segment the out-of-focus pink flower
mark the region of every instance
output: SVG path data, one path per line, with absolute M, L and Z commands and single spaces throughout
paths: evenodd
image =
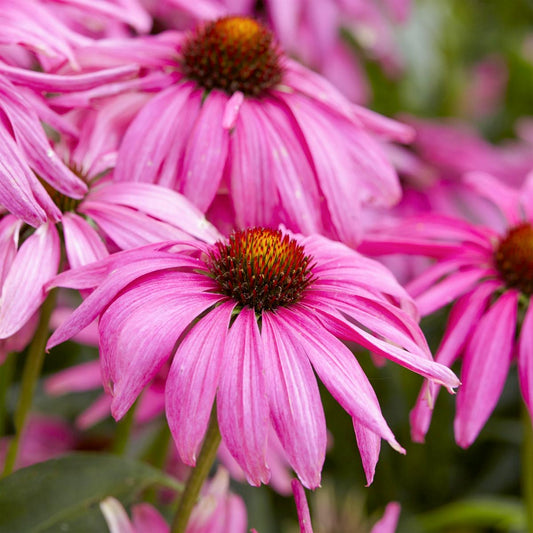
M 372 480 L 382 437 L 396 449 L 403 452 L 383 418 L 375 393 L 355 358 L 339 339 L 352 340 L 452 389 L 459 382 L 450 370 L 433 362 L 423 336 L 414 319 L 399 306 L 412 310 L 409 298 L 385 268 L 342 245 L 317 236 L 305 238 L 258 227 L 238 232 L 212 246 L 198 243 L 164 243 L 116 254 L 103 261 L 59 275 L 53 285 L 96 289 L 50 339 L 49 348 L 64 341 L 99 316 L 100 346 L 104 384 L 113 397 L 112 415 L 119 420 L 166 361 L 174 354 L 166 385 L 167 417 L 181 459 L 187 464 L 194 465 L 216 395 L 220 430 L 228 448 L 254 486 L 269 480 L 270 474 L 265 458 L 267 435 L 271 421 L 290 463 L 306 487 L 318 487 L 326 446 L 326 427 L 314 371 L 352 418 L 369 484 Z
M 274 227 L 281 223 L 304 233 L 327 233 L 353 246 L 359 239 L 359 212 L 362 204 L 390 205 L 398 201 L 401 191 L 395 173 L 374 136 L 404 140 L 411 139 L 411 129 L 350 103 L 324 79 L 283 55 L 267 29 L 252 19 L 231 17 L 202 24 L 194 32 L 183 37 L 171 75 L 174 82 L 145 105 L 127 130 L 119 152 L 115 175 L 118 181 L 156 182 L 178 190 L 204 212 L 210 207 L 217 193 L 226 193 L 235 213 L 234 226 L 239 227 L 258 225 Z
M 227 471 L 220 466 L 214 477 L 205 484 L 198 502 L 193 509 L 189 522 L 186 529 L 186 533 L 244 533 L 247 528 L 247 514 L 243 500 L 229 491 L 229 476 Z M 143 503 L 132 506 L 132 520 L 130 521 L 125 510 L 115 498 L 108 498 L 99 504 L 108 525 L 110 533 L 170 533 L 170 527 L 156 509 L 148 504 Z
M 396 530 L 397 524 L 401 510 L 401 508 L 399 504 L 395 502 L 390 502 L 386 507 L 383 517 L 375 524 L 370 533 L 394 533 Z
M 454 426 L 456 442 L 466 448 L 474 441 L 495 407 L 503 387 L 513 356 L 517 355 L 520 384 L 524 401 L 533 414 L 533 307 L 530 302 L 533 291 L 533 173 L 520 190 L 512 189 L 487 174 L 473 172 L 464 179 L 478 193 L 493 202 L 505 217 L 506 225 L 503 230 L 496 230 L 488 226 L 476 226 L 458 219 L 432 215 L 416 217 L 382 232 L 383 250 L 423 254 L 439 260 L 407 287 L 414 297 L 421 313 L 426 315 L 453 302 L 446 331 L 435 359 L 450 367 L 459 356 L 463 359 L 461 377 L 462 384 L 457 396 L 457 409 Z M 439 388 L 432 383 L 423 386 L 416 406 L 411 414 L 413 440 L 423 441 L 431 420 L 431 407 L 425 400 L 428 394 L 434 396 Z M 501 227 L 500 220 L 495 226 Z
M 21 468 L 59 456 L 73 449 L 77 443 L 77 438 L 74 432 L 67 423 L 60 419 L 48 416 L 34 414 L 29 418 L 21 437 L 20 450 L 17 459 L 16 469 Z M 0 440 L 0 464 L 3 464 L 10 441 L 12 437 L 2 437 Z
M 502 106 L 508 79 L 508 71 L 507 66 L 503 57 L 496 55 L 491 55 L 474 65 L 470 74 L 469 79 L 462 95 L 460 104 L 463 115 L 473 119 L 481 119 L 491 115 Z

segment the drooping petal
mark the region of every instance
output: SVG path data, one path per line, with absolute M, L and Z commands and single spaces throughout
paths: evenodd
M 376 467 L 379 457 L 381 442 L 380 436 L 357 421 L 357 419 L 353 418 L 353 424 L 358 446 L 360 453 L 368 487 L 373 481 Z
M 490 298 L 497 287 L 496 283 L 487 282 L 457 300 L 450 313 L 445 333 L 435 358 L 436 361 L 450 367 L 460 354 L 472 331 L 484 312 Z M 423 384 L 415 406 L 410 413 L 411 435 L 414 442 L 423 442 L 431 421 L 433 406 L 440 388 L 437 384 L 430 381 Z
M 197 316 L 220 299 L 220 295 L 202 294 L 186 274 L 179 273 L 167 273 L 154 275 L 151 280 L 141 281 L 135 290 L 127 292 L 114 300 L 101 316 L 99 324 L 100 334 L 100 349 L 104 386 L 113 393 L 112 414 L 118 420 L 126 413 L 142 390 L 171 355 L 182 332 L 191 322 Z
M 462 386 L 459 390 L 457 398 L 457 409 L 454 423 L 455 437 L 458 444 L 465 448 L 471 445 L 492 412 L 498 400 L 504 384 L 511 361 L 516 324 L 518 293 L 514 291 L 508 291 L 499 298 L 479 322 L 466 349 L 461 376 Z
M 265 366 L 269 392 L 269 401 L 272 423 L 292 467 L 306 488 L 314 489 L 320 485 L 320 475 L 325 457 L 327 438 L 325 418 L 316 379 L 306 354 L 298 344 L 293 344 L 293 339 L 289 336 L 284 335 L 284 323 L 278 320 L 274 313 L 265 312 L 262 316 L 262 335 L 268 362 Z
M 74 268 L 88 264 L 107 257 L 108 253 L 107 249 L 101 238 L 91 226 L 81 217 L 74 213 L 68 212 L 63 215 L 62 222 L 64 234 L 66 252 L 70 268 Z
M 194 127 L 191 132 L 186 145 L 179 179 L 180 183 L 180 190 L 198 209 L 205 212 L 211 204 L 219 187 L 228 154 L 229 135 L 222 123 L 224 110 L 229 98 L 224 93 L 215 90 L 210 92 L 203 102 Z
M 225 345 L 231 314 L 235 305 L 233 302 L 227 302 L 212 310 L 189 331 L 176 351 L 166 383 L 166 415 L 181 461 L 195 467 L 198 450 L 206 431 L 217 390 L 222 366 L 226 363 L 223 357 Z
M 132 525 L 124 508 L 119 501 L 112 497 L 109 497 L 100 502 L 100 508 L 103 514 L 110 532 L 111 533 L 136 533 L 132 526 Z
M 56 274 L 59 266 L 60 254 L 60 245 L 58 233 L 54 225 L 46 224 L 36 230 L 22 245 L 19 249 L 4 282 L 0 299 L 0 338 L 6 338 L 11 336 L 23 326 L 44 301 L 46 295 L 43 288 L 44 284 Z
M 11 215 L 5 215 L 0 221 L 0 285 L 1 287 L 10 269 L 17 252 L 19 237 L 19 233 L 22 226 L 22 221 Z
M 231 196 L 236 216 L 236 223 L 238 227 L 260 226 L 270 226 L 275 218 L 274 214 L 279 205 L 278 193 L 275 186 L 275 182 L 271 178 L 271 167 L 270 162 L 272 155 L 258 120 L 254 109 L 246 99 L 242 104 L 236 126 L 232 136 L 230 145 L 231 175 L 230 184 Z
M 403 450 L 396 440 L 382 415 L 377 398 L 366 376 L 353 355 L 338 339 L 326 331 L 322 331 L 319 338 L 315 333 L 320 329 L 320 323 L 307 317 L 307 312 L 297 312 L 287 309 L 278 309 L 279 320 L 285 323 L 285 334 L 291 336 L 293 343 L 300 344 L 307 354 L 316 372 L 326 387 L 343 408 L 353 417 L 390 443 L 392 447 L 399 451 Z
M 244 471 L 249 483 L 256 486 L 269 481 L 270 472 L 265 459 L 269 421 L 269 411 L 263 364 L 265 358 L 264 347 L 253 310 L 244 307 L 229 330 L 226 342 L 222 372 L 217 398 L 218 419 L 222 436 L 230 452 Z
M 313 533 L 311 519 L 304 488 L 298 480 L 294 479 L 291 483 L 292 488 L 296 505 L 300 529 L 300 533 Z
M 522 323 L 520 337 L 518 345 L 518 365 L 520 385 L 523 398 L 526 405 L 530 413 L 533 413 L 533 303 L 530 302 L 528 309 Z

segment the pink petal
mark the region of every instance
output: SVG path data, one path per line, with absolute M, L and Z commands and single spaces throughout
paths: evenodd
M 0 338 L 8 338 L 22 327 L 37 310 L 45 299 L 43 285 L 57 273 L 60 257 L 60 243 L 55 225 L 45 224 L 36 230 L 20 247 L 3 284 L 0 300 Z
M 74 213 L 68 212 L 63 215 L 62 221 L 66 252 L 70 267 L 74 268 L 92 263 L 109 255 L 106 247 L 99 235 L 96 232 L 83 218 Z
M 295 501 L 296 505 L 300 529 L 300 533 L 313 533 L 311 519 L 304 488 L 297 479 L 294 479 L 291 484 L 293 491 Z
M 136 181 L 154 183 L 159 179 L 158 175 L 166 157 L 171 150 L 175 150 L 179 153 L 177 142 L 177 136 L 181 145 L 190 133 L 184 126 L 182 118 L 184 107 L 199 109 L 200 102 L 193 101 L 193 84 L 176 84 L 162 91 L 147 104 L 143 108 L 132 122 L 125 135 L 119 151 L 115 173 L 116 181 Z M 154 120 L 154 117 L 165 117 L 161 119 Z M 178 170 L 174 167 L 174 176 Z M 174 183 L 164 183 L 170 186 Z
M 102 382 L 101 376 L 100 365 L 98 361 L 90 361 L 66 369 L 55 373 L 45 381 L 45 390 L 48 394 L 59 395 L 74 392 L 85 391 L 95 389 L 100 387 Z
M 2 286 L 7 275 L 10 269 L 17 252 L 20 230 L 22 226 L 22 221 L 11 215 L 5 215 L 0 221 L 0 286 Z
M 201 211 L 196 208 L 185 198 L 176 192 L 165 187 L 147 183 L 121 182 L 117 183 L 110 183 L 91 192 L 90 201 L 105 202 L 112 204 L 118 204 L 138 210 L 164 222 L 171 224 L 195 237 L 208 242 L 214 242 L 221 239 L 221 235 L 205 218 Z
M 155 508 L 150 505 L 145 503 L 141 503 L 133 507 L 132 512 L 133 524 L 137 533 L 170 533 L 170 528 L 169 526 L 161 515 Z
M 269 421 L 269 410 L 264 378 L 263 362 L 265 358 L 263 344 L 256 320 L 254 311 L 245 306 L 230 329 L 226 341 L 224 357 L 225 364 L 223 368 L 217 398 L 217 408 L 221 434 L 230 452 L 244 470 L 248 483 L 257 486 L 270 480 L 270 472 L 265 459 Z
M 166 275 L 158 274 L 152 281 L 142 281 L 136 288 L 125 293 L 114 300 L 101 316 L 99 324 L 100 334 L 100 350 L 104 386 L 113 392 L 112 414 L 115 419 L 119 419 L 126 413 L 142 390 L 155 375 L 173 352 L 177 341 L 182 332 L 191 322 L 197 316 L 220 299 L 220 295 L 206 294 L 199 294 L 193 283 L 186 282 L 187 276 L 181 273 L 167 273 Z
M 166 410 L 167 418 L 181 461 L 195 467 L 198 449 L 204 437 L 215 398 L 224 359 L 224 350 L 230 319 L 235 303 L 227 302 L 212 310 L 189 331 L 176 351 L 166 383 Z
M 390 502 L 386 507 L 383 517 L 375 524 L 370 533 L 395 533 L 400 514 L 401 508 L 399 504 L 395 502 Z
M 226 162 L 228 152 L 229 134 L 222 124 L 224 111 L 229 99 L 226 94 L 215 90 L 210 92 L 203 102 L 195 124 L 189 136 L 185 150 L 184 157 L 179 179 L 181 184 L 180 190 L 198 209 L 205 212 L 212 202 L 218 189 Z
M 518 295 L 516 291 L 509 291 L 503 294 L 479 322 L 467 347 L 464 358 L 461 376 L 463 385 L 459 390 L 457 398 L 457 410 L 454 425 L 456 443 L 465 448 L 471 445 L 492 412 L 498 400 L 504 385 L 512 357 L 517 314 L 517 307 Z
M 278 310 L 279 321 L 285 323 L 285 333 L 290 336 L 293 344 L 300 344 L 307 354 L 316 372 L 326 387 L 343 408 L 353 417 L 386 440 L 398 451 L 403 450 L 397 442 L 382 415 L 377 398 L 366 376 L 353 355 L 344 345 L 317 322 L 307 317 L 307 312 L 297 312 L 287 309 Z
M 269 397 L 272 422 L 290 463 L 306 488 L 314 489 L 320 485 L 320 475 L 325 457 L 327 438 L 325 418 L 316 379 L 306 354 L 298 344 L 293 344 L 291 337 L 284 335 L 284 322 L 277 320 L 276 314 L 265 312 L 262 316 L 262 334 L 266 354 L 268 354 L 268 365 L 266 365 L 266 378 L 269 384 Z
M 100 508 L 103 514 L 110 533 L 136 533 L 130 521 L 124 508 L 119 501 L 112 497 L 109 497 L 100 502 Z
M 367 482 L 367 488 L 373 481 L 376 467 L 379 457 L 381 441 L 380 436 L 360 423 L 354 417 L 353 421 L 354 429 L 358 445 Z
M 533 413 L 533 304 L 530 299 L 529 306 L 522 323 L 520 336 L 518 346 L 518 362 L 519 378 L 522 395 L 525 403 L 530 413 Z
M 117 294 L 132 281 L 146 274 L 162 269 L 179 268 L 181 261 L 176 255 L 168 254 L 162 257 L 157 257 L 150 253 L 149 259 L 133 262 L 122 267 L 120 276 L 105 277 L 113 266 L 117 259 L 115 254 L 109 261 L 105 260 L 56 277 L 52 286 L 64 286 L 74 288 L 92 288 L 99 285 L 72 314 L 68 320 L 58 328 L 50 338 L 47 345 L 48 350 L 70 338 L 93 322 Z M 133 253 L 126 253 L 121 256 L 127 262 L 129 258 L 139 254 L 137 250 Z
M 259 226 L 271 226 L 275 218 L 275 214 L 279 204 L 278 193 L 271 175 L 271 152 L 263 131 L 256 115 L 255 110 L 246 99 L 242 105 L 237 123 L 231 139 L 231 175 L 230 184 L 231 194 L 236 216 L 236 223 L 238 227 Z
M 463 349 L 465 344 L 470 337 L 472 331 L 485 311 L 488 301 L 497 287 L 495 283 L 486 282 L 462 297 L 454 304 L 450 313 L 444 336 L 436 355 L 436 361 L 450 368 Z M 415 406 L 410 414 L 411 430 L 411 436 L 414 442 L 423 442 L 431 421 L 433 406 L 439 391 L 439 386 L 432 382 L 426 382 L 422 387 Z

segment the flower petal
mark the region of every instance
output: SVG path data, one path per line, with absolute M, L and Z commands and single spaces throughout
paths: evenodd
M 471 445 L 492 412 L 498 400 L 506 379 L 511 360 L 516 326 L 518 293 L 513 290 L 503 294 L 479 322 L 466 349 L 461 376 L 462 386 L 459 390 L 457 398 L 457 409 L 454 425 L 456 441 L 461 447 L 465 448 Z
M 60 254 L 60 245 L 58 233 L 54 225 L 46 224 L 36 230 L 20 247 L 3 284 L 0 300 L 0 338 L 7 338 L 20 329 L 40 306 L 45 299 L 44 284 L 56 274 L 59 266 Z
M 215 398 L 224 361 L 224 350 L 230 319 L 235 303 L 230 302 L 222 304 L 209 312 L 206 316 L 199 320 L 187 334 L 176 351 L 166 383 L 166 415 L 181 461 L 195 467 L 198 449 L 204 437 Z
M 268 382 L 271 416 L 274 427 L 291 465 L 306 488 L 314 489 L 320 485 L 320 476 L 325 456 L 327 440 L 326 424 L 320 396 L 315 376 L 306 354 L 298 344 L 293 344 L 291 337 L 284 334 L 284 322 L 278 320 L 275 313 L 264 312 L 262 316 L 262 336 L 264 340 L 265 353 L 268 358 L 266 369 L 266 378 Z
M 245 306 L 230 329 L 227 337 L 224 356 L 224 363 L 217 398 L 218 419 L 222 436 L 230 452 L 244 471 L 249 483 L 256 486 L 269 481 L 270 472 L 265 459 L 269 421 L 269 411 L 263 365 L 265 358 L 263 344 L 256 320 L 254 311 Z

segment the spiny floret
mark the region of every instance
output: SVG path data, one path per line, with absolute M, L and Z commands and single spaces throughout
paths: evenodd
M 268 29 L 253 19 L 242 17 L 224 17 L 197 27 L 182 47 L 182 69 L 185 76 L 207 90 L 219 89 L 231 94 L 239 90 L 247 95 L 258 96 L 281 81 L 282 71 L 280 64 L 280 52 L 272 34 Z
M 519 289 L 524 295 L 531 296 L 533 293 L 533 226 L 529 223 L 524 223 L 510 229 L 500 243 L 494 254 L 495 264 L 507 286 L 511 288 Z
M 227 243 L 218 242 L 210 258 L 210 270 L 220 289 L 221 293 L 232 298 L 241 305 L 252 307 L 258 312 L 265 310 L 273 310 L 281 306 L 288 306 L 297 302 L 304 291 L 313 281 L 311 257 L 306 255 L 303 247 L 287 235 L 283 235 L 281 231 L 262 228 L 252 228 L 232 233 Z

